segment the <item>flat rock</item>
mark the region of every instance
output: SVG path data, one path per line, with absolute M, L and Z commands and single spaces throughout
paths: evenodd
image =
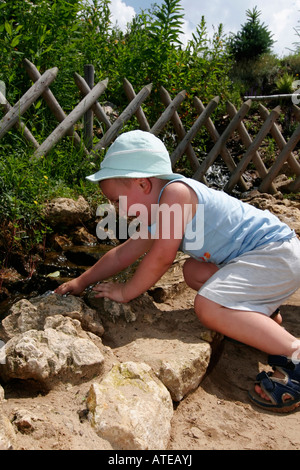
M 140 338 L 127 345 L 113 351 L 119 360 L 125 360 L 129 358 L 133 361 L 138 362 L 147 363 L 153 370 L 157 376 L 168 389 L 174 401 L 180 401 L 186 395 L 197 388 L 206 372 L 211 356 L 212 347 L 208 342 L 199 340 L 197 343 L 193 342 L 184 342 L 179 339 L 174 338 L 170 339 L 144 338 Z

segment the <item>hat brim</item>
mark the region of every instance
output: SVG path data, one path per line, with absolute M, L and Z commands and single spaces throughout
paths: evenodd
M 184 178 L 184 176 L 176 173 L 173 173 L 161 175 L 157 174 L 138 171 L 130 171 L 126 170 L 126 175 L 123 170 L 109 169 L 102 169 L 97 172 L 93 174 L 86 177 L 86 179 L 92 182 L 96 183 L 103 180 L 107 179 L 122 178 L 146 178 L 155 177 L 160 179 L 171 180 L 178 180 Z

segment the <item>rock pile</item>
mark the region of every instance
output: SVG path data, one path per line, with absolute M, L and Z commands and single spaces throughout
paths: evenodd
M 37 386 L 46 394 L 66 383 L 70 388 L 85 382 L 90 384 L 86 399 L 86 413 L 91 429 L 113 449 L 165 449 L 169 440 L 174 401 L 180 401 L 190 392 L 197 388 L 207 369 L 214 347 L 221 338 L 212 332 L 202 329 L 191 308 L 167 311 L 167 303 L 156 303 L 151 295 L 146 294 L 127 304 L 118 304 L 107 299 L 96 299 L 90 291 L 83 299 L 72 296 L 62 297 L 52 293 L 29 299 L 21 299 L 12 306 L 2 322 L 0 337 L 5 344 L 0 350 L 0 379 L 4 389 L 12 380 Z M 15 448 L 16 437 L 21 432 L 30 433 L 34 428 L 33 421 L 39 419 L 30 417 L 24 409 L 14 415 L 13 426 L 0 409 L 0 448 Z M 175 264 L 169 275 L 176 279 L 177 291 L 186 292 L 186 287 L 178 274 L 178 264 Z M 164 290 L 162 282 L 152 293 Z M 174 286 L 168 277 L 166 286 Z

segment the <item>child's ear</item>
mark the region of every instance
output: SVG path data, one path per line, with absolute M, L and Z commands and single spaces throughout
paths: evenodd
M 148 178 L 140 178 L 137 180 L 140 187 L 143 191 L 145 194 L 149 194 L 151 191 L 152 187 L 152 183 L 150 179 Z

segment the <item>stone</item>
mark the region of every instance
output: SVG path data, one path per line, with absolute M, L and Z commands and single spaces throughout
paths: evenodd
M 91 217 L 91 212 L 90 207 L 86 200 L 80 195 L 77 201 L 69 198 L 56 198 L 52 200 L 46 205 L 44 210 L 45 218 L 48 224 L 55 227 L 60 225 L 68 227 L 73 226 L 82 225 L 82 223 L 87 222 Z
M 6 359 L 5 363 L 0 364 L 0 377 L 6 382 L 12 379 L 29 380 L 41 383 L 46 389 L 50 389 L 60 381 L 74 383 L 90 379 L 96 374 L 100 374 L 103 368 L 104 357 L 99 348 L 91 339 L 91 333 L 85 333 L 81 328 L 79 321 L 60 315 L 56 315 L 46 319 L 43 331 L 32 329 L 15 336 L 6 343 L 5 347 Z M 98 336 L 94 338 L 99 341 Z
M 4 400 L 4 390 L 0 384 L 0 451 L 5 450 L 13 450 L 15 447 L 15 433 L 12 425 L 8 418 L 5 415 L 3 411 L 2 404 Z
M 93 383 L 88 394 L 87 403 L 89 414 L 89 419 L 96 432 L 100 437 L 109 441 L 114 449 L 123 450 L 156 450 L 165 449 L 168 443 L 170 435 L 171 421 L 173 414 L 173 407 L 170 395 L 166 388 L 157 378 L 149 366 L 142 363 L 130 362 L 115 365 L 100 383 Z
M 32 329 L 39 330 L 43 330 L 46 319 L 50 316 L 59 314 L 79 320 L 83 329 L 91 332 L 99 336 L 103 336 L 104 330 L 102 324 L 95 311 L 87 306 L 81 298 L 73 296 L 63 297 L 54 293 L 50 295 L 36 297 L 29 300 L 22 299 L 14 304 L 10 309 L 7 316 L 2 321 L 2 325 L 0 331 L 0 338 L 7 341 L 16 335 Z
M 2 386 L 0 384 L 0 406 L 2 401 L 3 402 L 5 398 L 4 390 Z
M 72 232 L 71 234 L 72 240 L 75 245 L 95 245 L 97 242 L 97 237 L 89 233 L 85 227 L 76 227 Z
M 102 320 L 105 319 L 114 323 L 115 323 L 119 320 L 124 320 L 128 323 L 135 322 L 137 317 L 137 315 L 132 307 L 135 303 L 134 302 L 124 303 L 119 303 L 107 298 L 96 298 L 94 292 L 88 294 L 88 302 L 100 315 Z
M 9 420 L 3 413 L 1 406 L 0 407 L 0 451 L 7 450 L 12 450 L 15 448 L 16 436 L 12 425 Z
M 20 432 L 24 434 L 29 434 L 33 432 L 35 428 L 34 425 L 35 422 L 38 421 L 38 417 L 35 416 L 30 413 L 26 410 L 22 409 L 20 409 L 16 411 L 16 412 L 13 419 L 13 424 L 17 429 Z

